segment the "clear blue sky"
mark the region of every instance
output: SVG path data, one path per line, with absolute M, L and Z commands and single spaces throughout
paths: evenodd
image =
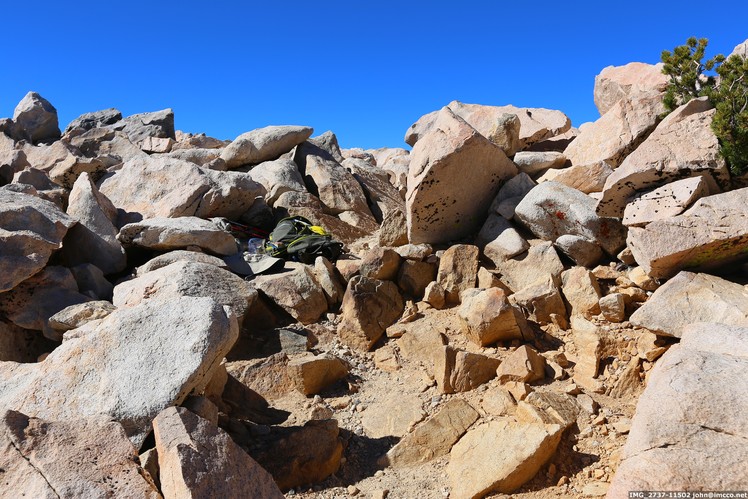
M 748 2 L 638 1 L 613 2 L 533 1 L 308 1 L 120 1 L 24 2 L 9 0 L 2 4 L 3 60 L 0 71 L 0 117 L 11 117 L 16 104 L 29 89 L 39 92 L 57 108 L 62 127 L 81 113 L 115 106 L 125 115 L 173 107 L 177 129 L 228 139 L 255 128 L 278 124 L 312 125 L 316 134 L 332 129 L 343 147 L 404 147 L 403 134 L 415 120 L 455 99 L 470 103 L 559 109 L 568 115 L 575 126 L 598 117 L 592 98 L 594 77 L 606 66 L 636 61 L 657 63 L 662 50 L 684 43 L 689 36 L 710 38 L 707 56 L 729 52 L 748 37 Z

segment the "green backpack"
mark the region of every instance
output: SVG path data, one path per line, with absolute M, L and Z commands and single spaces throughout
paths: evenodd
M 313 264 L 317 256 L 323 256 L 332 262 L 336 261 L 342 250 L 343 244 L 336 241 L 320 226 L 313 225 L 307 218 L 296 216 L 283 219 L 279 222 L 269 236 L 264 247 L 265 253 L 271 256 L 300 262 L 308 264 Z

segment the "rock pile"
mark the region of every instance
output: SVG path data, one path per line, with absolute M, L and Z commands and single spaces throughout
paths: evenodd
M 144 496 L 149 497 L 338 497 L 342 495 L 474 498 L 499 493 L 541 498 L 542 494 L 624 497 L 631 489 L 745 490 L 745 391 L 739 370 L 745 364 L 748 298 L 740 262 L 748 256 L 748 219 L 740 183 L 731 178 L 709 127 L 713 112 L 707 100 L 693 100 L 661 120 L 663 81 L 658 67 L 637 63 L 604 70 L 595 81 L 595 100 L 602 118 L 577 130 L 560 111 L 452 103 L 419 119 L 405 135 L 413 149 L 341 150 L 331 131 L 316 137 L 308 126 L 268 126 L 226 141 L 176 131 L 171 109 L 124 117 L 115 108 L 81 115 L 61 132 L 53 105 L 30 92 L 0 130 L 0 497 Z M 337 263 L 319 257 L 313 265 L 291 262 L 262 276 L 236 270 L 243 242 L 225 230 L 225 219 L 268 230 L 284 216 L 308 217 L 347 245 Z

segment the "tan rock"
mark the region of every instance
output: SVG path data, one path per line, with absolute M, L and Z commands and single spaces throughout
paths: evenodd
M 401 258 L 399 254 L 392 249 L 377 247 L 370 250 L 363 256 L 359 270 L 359 275 L 373 279 L 394 281 L 396 279 L 401 262 Z
M 701 176 L 675 181 L 658 188 L 638 194 L 627 204 L 624 211 L 623 220 L 624 225 L 642 227 L 653 221 L 666 219 L 680 214 L 698 199 L 709 194 L 708 182 Z
M 302 143 L 310 137 L 313 132 L 312 128 L 300 126 L 269 126 L 241 134 L 221 152 L 221 158 L 225 161 L 228 168 L 235 168 L 247 164 L 256 164 L 264 161 L 276 159 L 280 155 L 289 151 L 295 146 Z
M 509 302 L 504 291 L 498 288 L 478 289 L 464 293 L 463 300 L 458 312 L 465 325 L 467 335 L 469 339 L 480 346 L 487 346 L 500 341 L 515 339 L 522 339 L 522 330 L 521 323 L 524 318 Z
M 741 285 L 707 274 L 699 274 L 682 271 L 659 288 L 642 307 L 632 314 L 629 320 L 633 325 L 646 328 L 660 335 L 681 337 L 682 331 L 687 325 L 699 322 L 715 322 L 729 325 L 748 326 L 748 291 Z
M 460 399 L 452 399 L 445 404 L 435 415 L 416 427 L 414 431 L 408 434 L 397 443 L 380 461 L 384 465 L 396 468 L 410 466 L 427 462 L 447 454 L 458 440 L 479 417 L 479 413 L 468 403 Z
M 67 421 L 49 421 L 27 416 L 17 411 L 6 411 L 0 420 L 0 467 L 2 471 L 2 497 L 29 497 L 40 498 L 81 497 L 138 497 L 154 499 L 161 497 L 154 483 L 137 464 L 137 451 L 126 435 L 121 425 L 103 416 Z
M 562 289 L 564 297 L 568 302 L 571 308 L 571 315 L 580 314 L 584 316 L 596 315 L 601 312 L 598 302 L 601 296 L 600 287 L 596 277 L 584 267 L 578 266 L 561 273 Z
M 605 160 L 614 168 L 621 164 L 624 158 L 639 145 L 658 122 L 659 116 L 664 110 L 661 92 L 654 91 L 640 94 L 632 99 L 623 99 L 618 101 L 603 115 L 591 125 L 580 130 L 579 136 L 564 150 L 564 154 L 574 166 L 581 166 L 595 164 Z
M 140 148 L 145 152 L 152 153 L 166 153 L 170 152 L 175 142 L 172 138 L 167 138 L 153 137 L 149 136 L 139 143 Z
M 744 373 L 748 365 L 748 328 L 718 324 L 694 323 L 683 331 L 680 344 L 672 347 L 657 363 L 649 375 L 646 389 L 639 400 L 621 461 L 608 493 L 608 497 L 626 497 L 628 490 L 742 490 L 748 487 L 748 477 L 745 473 L 746 451 L 746 431 L 744 407 L 748 404 L 748 395 Z
M 263 358 L 244 361 L 235 361 L 226 363 L 226 372 L 238 381 L 266 399 L 271 401 L 280 398 L 295 389 L 296 385 L 292 379 L 290 369 L 288 368 L 289 360 L 287 355 L 281 352 Z M 223 386 L 221 386 L 218 395 L 223 391 Z
M 556 239 L 554 246 L 578 265 L 585 267 L 594 267 L 603 257 L 603 252 L 601 247 L 596 243 L 584 237 L 570 234 L 563 234 Z M 632 256 L 631 263 L 636 264 Z
M 472 390 L 495 377 L 499 361 L 483 355 L 464 351 L 445 345 L 435 356 L 433 369 L 439 390 L 443 393 L 458 393 Z
M 546 391 L 542 392 L 534 391 L 527 396 L 524 402 L 519 404 L 517 413 L 519 418 L 520 408 L 525 404 L 533 407 L 542 412 L 544 423 L 549 424 L 558 424 L 565 429 L 575 424 L 582 410 L 582 408 L 573 396 L 564 393 L 560 393 L 553 391 Z
M 389 436 L 402 437 L 409 433 L 412 427 L 424 419 L 426 415 L 423 411 L 420 400 L 411 394 L 403 394 L 399 397 L 386 399 L 379 403 L 368 405 L 361 415 L 361 422 L 369 438 L 381 438 Z
M 152 218 L 122 226 L 116 240 L 129 247 L 135 246 L 154 250 L 167 251 L 181 249 L 191 246 L 196 246 L 211 253 L 218 255 L 234 255 L 239 249 L 233 236 L 210 221 L 195 217 L 185 216 L 176 218 Z
M 641 365 L 638 357 L 633 357 L 626 366 L 611 390 L 610 396 L 618 398 L 638 399 L 641 392 L 644 387 L 641 378 Z
M 560 276 L 564 269 L 563 265 L 551 242 L 544 242 L 531 246 L 527 253 L 521 255 L 517 258 L 508 260 L 497 267 L 497 270 L 501 276 L 501 280 L 512 290 L 520 290 L 550 275 L 556 282 L 560 282 Z
M 711 129 L 711 123 L 715 112 L 710 102 L 704 98 L 691 100 L 668 115 L 642 144 L 622 162 L 618 168 L 607 179 L 602 197 L 597 206 L 597 213 L 602 216 L 622 217 L 624 213 L 625 206 L 637 192 L 649 190 L 669 182 L 689 177 L 704 176 L 706 180 L 710 180 L 710 193 L 719 192 L 714 181 L 725 186 L 729 176 L 724 160 L 719 154 L 719 145 L 716 137 Z
M 155 418 L 153 425 L 159 464 L 159 476 L 164 498 L 199 497 L 236 497 L 249 495 L 260 498 L 280 498 L 284 497 L 270 475 L 255 461 L 248 455 L 222 430 L 184 408 L 171 407 L 164 410 Z
M 482 248 L 484 256 L 492 261 L 497 265 L 526 251 L 530 246 L 528 242 L 524 239 L 508 220 L 498 214 L 492 213 L 488 217 L 480 231 L 476 240 L 476 244 Z
M 638 96 L 652 91 L 659 92 L 664 92 L 669 81 L 668 77 L 662 73 L 663 63 L 652 65 L 639 62 L 632 62 L 622 66 L 609 66 L 605 68 L 595 77 L 594 100 L 598 110 L 602 116 L 621 99 L 634 99 Z
M 517 173 L 516 168 L 499 147 L 488 140 L 455 114 L 448 108 L 443 108 L 439 113 L 431 131 L 426 134 L 413 149 L 409 168 L 406 198 L 406 214 L 408 222 L 408 238 L 411 243 L 439 243 L 460 238 L 477 230 L 502 183 Z
M 646 291 L 656 291 L 660 285 L 659 281 L 649 276 L 642 267 L 637 266 L 627 273 L 627 277 L 638 287 Z
M 566 308 L 562 297 L 559 290 L 554 281 L 552 276 L 547 276 L 521 289 L 510 296 L 510 302 L 523 311 L 527 318 L 541 324 L 553 323 L 553 317 L 566 317 Z
M 379 246 L 383 246 L 398 247 L 408 244 L 407 225 L 407 220 L 404 211 L 393 211 L 384 217 L 379 232 Z
M 309 355 L 292 359 L 288 364 L 289 374 L 298 391 L 308 396 L 317 394 L 334 383 L 344 378 L 348 373 L 348 369 L 344 362 L 337 358 L 329 355 L 321 355 L 319 356 Z
M 399 288 L 406 296 L 410 296 L 415 299 L 419 299 L 423 297 L 427 286 L 436 279 L 437 265 L 433 263 L 413 260 L 405 260 L 401 265 L 398 273 L 397 282 Z
M 611 322 L 618 323 L 625 321 L 625 303 L 624 296 L 620 293 L 611 293 L 599 299 L 599 307 L 605 319 Z
M 210 264 L 223 269 L 229 269 L 223 259 L 197 251 L 179 250 L 175 250 L 160 255 L 150 260 L 136 269 L 135 276 L 141 276 L 148 272 L 162 268 L 180 260 L 184 260 L 201 263 Z
M 481 497 L 491 492 L 511 493 L 530 480 L 553 455 L 560 440 L 562 432 L 558 425 L 527 424 L 516 423 L 503 419 L 482 424 L 470 430 L 452 449 L 447 471 L 452 486 L 450 498 L 460 499 Z M 497 453 L 495 449 L 505 449 Z
M 500 388 L 492 388 L 484 392 L 483 397 L 482 395 L 480 406 L 485 413 L 496 416 L 505 416 L 515 414 L 517 404 L 514 398 L 505 387 Z
M 529 383 L 543 379 L 545 376 L 545 366 L 546 362 L 544 358 L 538 354 L 536 350 L 527 345 L 523 345 L 512 352 L 501 364 L 497 370 L 497 375 L 500 382 L 505 383 L 511 381 Z
M 64 333 L 64 332 L 81 326 L 91 321 L 103 319 L 116 309 L 114 305 L 107 301 L 92 301 L 69 306 L 63 309 L 49 318 L 49 326 L 57 331 Z
M 375 350 L 374 355 L 374 363 L 377 368 L 387 372 L 396 372 L 401 368 L 401 364 L 399 356 L 395 348 L 389 344 Z
M 566 157 L 562 153 L 553 151 L 544 152 L 526 151 L 518 151 L 512 159 L 519 171 L 531 175 L 542 174 L 545 170 L 561 168 L 566 161 Z
M 587 165 L 578 165 L 556 170 L 550 170 L 538 179 L 538 183 L 549 181 L 554 181 L 574 188 L 586 194 L 601 192 L 605 185 L 607 178 L 613 173 L 613 169 L 607 161 L 602 161 Z
M 449 304 L 455 304 L 460 302 L 460 293 L 465 290 L 470 289 L 475 287 L 478 268 L 478 263 L 479 251 L 477 247 L 472 245 L 459 244 L 451 246 L 445 251 L 440 260 L 437 275 L 437 281 L 445 291 L 446 302 Z
M 368 206 L 363 189 L 352 174 L 336 161 L 311 154 L 306 157 L 305 176 L 311 179 L 315 186 L 320 200 L 330 214 L 338 214 L 348 211 L 352 211 L 374 218 Z
M 315 278 L 312 270 L 309 266 L 287 262 L 286 267 L 291 271 L 275 274 L 258 276 L 254 281 L 256 288 L 287 312 L 298 321 L 304 324 L 310 324 L 316 322 L 322 314 L 327 311 L 327 300 L 322 287 Z
M 404 302 L 395 284 L 390 281 L 382 281 L 361 276 L 354 276 L 348 283 L 341 308 L 342 319 L 338 327 L 338 335 L 343 342 L 357 349 L 364 351 L 369 351 L 383 335 L 386 329 L 396 321 L 402 315 L 404 308 Z

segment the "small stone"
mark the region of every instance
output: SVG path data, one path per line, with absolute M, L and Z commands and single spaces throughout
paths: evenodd
M 347 491 L 349 495 L 354 496 L 360 493 L 360 489 L 353 485 L 350 485 L 347 487 Z
M 599 303 L 600 309 L 605 319 L 611 322 L 620 323 L 625 319 L 625 303 L 624 296 L 620 293 L 613 293 L 599 299 Z
M 557 485 L 557 486 L 561 486 L 566 485 L 569 483 L 569 477 L 565 476 L 563 476 L 558 480 Z

